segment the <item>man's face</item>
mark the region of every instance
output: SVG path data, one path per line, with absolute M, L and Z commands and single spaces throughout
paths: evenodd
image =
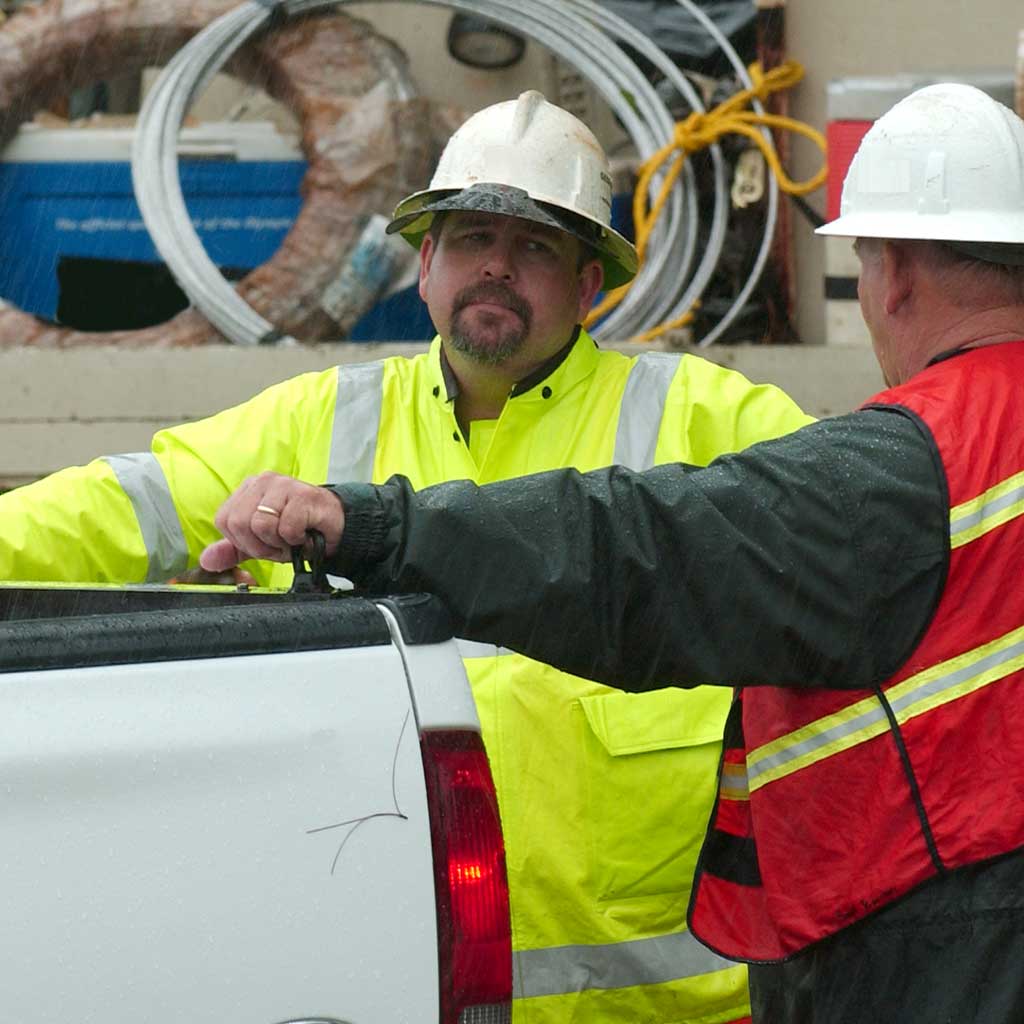
M 452 212 L 446 216 L 438 238 L 425 237 L 421 250 L 419 293 L 427 304 L 436 329 L 452 349 L 479 364 L 505 367 L 525 374 L 557 352 L 567 342 L 576 323 L 582 319 L 594 300 L 603 276 L 596 260 L 579 267 L 581 244 L 575 237 L 559 230 L 519 218 L 476 212 Z

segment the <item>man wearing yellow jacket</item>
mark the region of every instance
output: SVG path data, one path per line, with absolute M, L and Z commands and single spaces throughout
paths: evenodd
M 197 563 L 199 553 L 220 536 L 213 519 L 222 502 L 248 477 L 255 494 L 268 471 L 311 481 L 382 480 L 401 472 L 418 488 L 454 478 L 488 482 L 565 466 L 588 470 L 618 462 L 639 470 L 672 460 L 704 465 L 717 456 L 787 432 L 809 421 L 784 395 L 694 357 L 652 353 L 636 358 L 599 350 L 580 325 L 601 287 L 626 283 L 637 271 L 636 251 L 610 227 L 610 178 L 604 154 L 586 126 L 533 92 L 475 114 L 450 140 L 429 189 L 401 202 L 391 226 L 420 248 L 420 288 L 439 334 L 426 355 L 345 366 L 295 378 L 211 419 L 159 432 L 149 453 L 112 456 L 0 496 L 0 578 L 162 582 Z M 506 841 L 512 910 L 515 1024 L 567 1024 L 571 1021 L 725 1024 L 749 1013 L 744 969 L 705 951 L 685 930 L 685 913 L 698 849 L 712 803 L 729 692 L 707 688 L 628 695 L 493 647 L 466 644 L 464 653 L 497 786 Z M 258 561 L 251 566 L 260 584 L 288 585 L 289 570 Z M 279 515 L 272 493 L 259 493 L 262 516 Z

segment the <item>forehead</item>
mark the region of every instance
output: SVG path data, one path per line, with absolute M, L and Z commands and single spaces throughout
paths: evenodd
M 446 215 L 444 223 L 445 228 L 457 229 L 474 228 L 483 228 L 493 230 L 497 232 L 510 231 L 548 239 L 565 241 L 572 240 L 573 236 L 566 232 L 550 226 L 522 218 L 478 211 L 452 211 Z

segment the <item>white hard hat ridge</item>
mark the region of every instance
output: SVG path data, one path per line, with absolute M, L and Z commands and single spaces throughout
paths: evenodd
M 567 230 L 574 230 L 558 219 L 559 211 L 580 222 L 578 234 L 596 250 L 605 267 L 606 282 L 614 286 L 630 279 L 638 269 L 635 247 L 611 228 L 612 179 L 606 154 L 589 128 L 571 113 L 547 101 L 540 92 L 530 90 L 513 100 L 500 102 L 475 113 L 450 137 L 428 188 L 404 199 L 397 207 L 388 231 L 399 231 L 412 244 L 418 246 L 436 211 L 460 209 L 490 209 L 495 212 L 553 224 Z M 494 197 L 494 204 L 481 203 L 481 195 Z
M 504 184 L 522 189 L 534 200 L 550 203 L 608 227 L 611 215 L 611 177 L 607 159 L 590 129 L 569 112 L 547 101 L 539 91 L 528 91 L 515 100 L 502 102 L 474 114 L 453 136 L 446 147 L 430 185 L 430 191 L 461 189 L 479 182 Z
M 844 181 L 839 218 L 817 230 L 822 235 L 973 242 L 1024 245 L 1024 120 L 976 87 L 957 83 L 940 83 L 915 91 L 878 119 L 861 142 Z

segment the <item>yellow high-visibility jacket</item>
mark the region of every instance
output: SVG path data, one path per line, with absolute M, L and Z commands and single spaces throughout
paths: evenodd
M 212 522 L 216 509 L 245 477 L 269 469 L 316 483 L 384 479 L 401 472 L 418 488 L 455 478 L 486 482 L 557 468 L 595 469 L 615 462 L 640 469 L 673 460 L 703 465 L 715 457 L 792 430 L 810 421 L 784 394 L 693 356 L 655 353 L 634 357 L 599 351 L 584 331 L 563 361 L 542 380 L 511 395 L 497 421 L 474 424 L 468 445 L 458 425 L 442 369 L 439 340 L 424 355 L 346 366 L 293 378 L 216 417 L 158 432 L 149 453 L 115 456 L 67 470 L 0 497 L 0 579 L 158 582 L 197 562 L 199 551 L 218 536 Z M 570 676 L 499 648 L 462 645 L 494 774 L 506 840 L 512 911 L 516 1024 L 726 1022 L 748 1014 L 745 969 L 715 956 L 691 938 L 684 924 L 692 876 L 712 802 L 729 692 L 720 688 L 668 689 L 636 696 Z M 289 585 L 291 566 L 253 565 L 261 584 Z

